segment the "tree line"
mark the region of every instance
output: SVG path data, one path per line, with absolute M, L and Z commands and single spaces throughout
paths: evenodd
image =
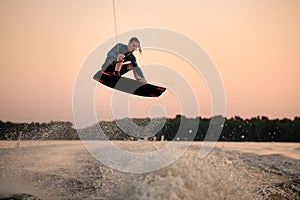
M 218 139 L 220 141 L 246 141 L 269 142 L 300 142 L 300 116 L 293 119 L 269 119 L 263 116 L 256 117 L 249 119 L 243 119 L 238 116 L 226 119 L 220 116 L 209 118 L 187 118 L 178 114 L 175 118 L 155 119 L 144 118 L 142 119 L 125 119 L 113 121 L 102 121 L 84 129 L 76 130 L 71 122 L 56 122 L 52 121 L 48 123 L 16 123 L 0 121 L 0 140 L 67 140 L 90 139 L 132 140 L 142 139 L 155 140 L 170 140 L 189 141 L 193 140 L 198 141 Z M 155 134 L 151 135 L 153 131 L 147 126 L 151 123 L 163 121 L 164 123 L 161 129 L 157 131 L 153 130 Z M 215 136 L 206 137 L 209 128 L 212 130 L 221 130 L 220 136 L 216 133 L 212 132 Z M 137 126 L 146 128 L 135 130 L 130 127 L 128 120 L 133 121 Z M 118 126 L 118 124 L 128 124 L 126 131 Z M 99 137 L 99 127 L 105 136 L 106 137 Z M 225 120 L 223 124 L 212 122 Z M 193 127 L 196 129 L 189 129 Z
M 213 118 L 217 121 L 216 118 L 222 118 L 221 116 L 217 116 L 212 118 L 202 118 L 190 119 L 186 118 L 187 123 L 193 123 L 193 121 L 198 121 L 199 125 L 195 136 L 193 140 L 198 141 L 202 141 L 204 140 L 207 135 L 207 131 L 209 127 L 213 130 L 215 128 L 212 126 L 222 126 L 222 131 L 219 137 L 218 141 L 246 141 L 269 142 L 300 142 L 300 117 L 295 117 L 293 120 L 285 118 L 283 119 L 269 119 L 265 116 L 248 119 L 243 119 L 237 116 L 225 120 L 223 125 L 217 124 L 215 125 L 210 123 Z M 186 117 L 177 115 L 175 119 L 167 120 L 166 126 L 162 130 L 158 135 L 159 136 L 158 140 L 163 135 L 167 140 L 174 139 L 177 130 L 180 125 L 180 121 Z M 179 138 L 179 140 L 191 140 L 186 133 L 186 138 Z M 170 132 L 168 127 L 172 127 L 172 131 Z M 185 131 L 189 134 L 188 130 Z M 211 140 L 207 138 L 206 139 Z
M 6 122 L 0 121 L 0 140 L 63 140 L 68 140 L 79 139 L 75 129 L 73 128 L 73 124 L 70 122 L 56 122 L 52 121 L 48 123 L 34 123 L 36 122 L 28 123 L 18 123 Z

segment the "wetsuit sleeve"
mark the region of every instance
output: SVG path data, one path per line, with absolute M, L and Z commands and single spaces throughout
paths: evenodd
M 116 59 L 118 56 L 118 51 L 120 48 L 121 44 L 119 44 L 121 43 L 117 44 L 107 53 L 107 57 L 111 59 Z
M 136 66 L 138 67 L 135 67 L 135 69 L 137 73 L 141 78 L 145 78 L 142 71 L 140 67 Z
M 112 63 L 113 63 L 114 60 L 117 59 L 119 50 L 122 45 L 123 44 L 119 43 L 115 45 L 107 54 L 107 56 L 103 65 L 102 64 L 102 69 L 106 68 L 108 66 Z
M 141 78 L 145 78 L 141 69 L 138 65 L 136 61 L 136 60 L 135 56 L 131 55 L 133 56 L 130 56 L 130 60 L 137 73 Z

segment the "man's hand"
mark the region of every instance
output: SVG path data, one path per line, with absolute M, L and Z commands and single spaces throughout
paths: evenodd
M 144 84 L 148 83 L 147 82 L 145 78 L 140 78 L 142 79 L 137 79 L 138 81 Z
M 120 54 L 119 53 L 117 60 L 119 62 L 123 61 L 123 60 L 125 56 L 126 55 Z

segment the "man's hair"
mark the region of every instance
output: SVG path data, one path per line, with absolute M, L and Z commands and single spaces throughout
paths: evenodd
M 130 37 L 129 43 L 135 42 L 139 43 L 139 49 L 138 47 L 140 54 L 142 53 L 141 44 L 138 38 L 136 37 L 132 37 L 131 39 Z

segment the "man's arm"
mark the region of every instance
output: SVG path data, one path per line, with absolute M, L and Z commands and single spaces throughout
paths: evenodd
M 107 54 L 107 58 L 108 57 L 111 59 L 117 59 L 118 55 L 118 51 L 120 50 L 121 44 L 120 43 L 116 44 Z
M 143 79 L 137 72 L 136 67 L 134 68 L 133 69 L 134 76 L 136 80 L 141 82 L 142 83 L 147 83 L 147 82 L 144 76 Z

